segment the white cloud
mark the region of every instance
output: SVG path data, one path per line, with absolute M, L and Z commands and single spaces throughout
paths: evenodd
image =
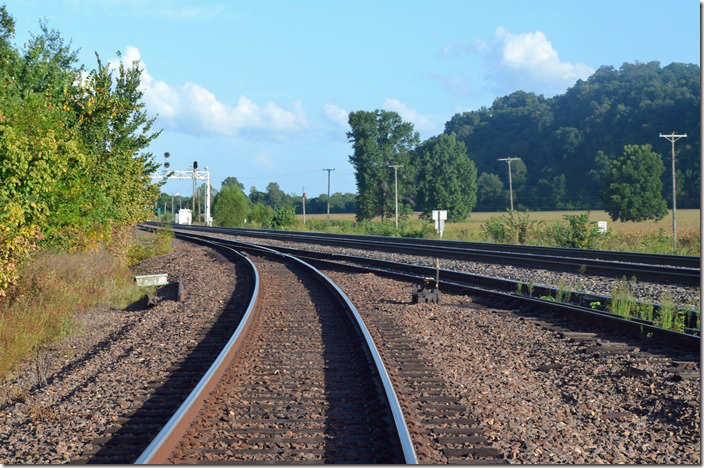
M 574 84 L 579 79 L 585 79 L 595 71 L 585 64 L 579 63 L 574 64 L 560 61 L 558 54 L 543 32 L 514 34 L 499 26 L 490 42 L 478 41 L 473 42 L 475 50 L 482 54 L 492 69 L 490 76 L 497 84 L 518 89 L 533 90 L 525 88 L 531 87 L 548 92 L 559 92 Z
M 382 107 L 387 110 L 396 112 L 405 121 L 413 123 L 415 130 L 416 130 L 422 133 L 437 133 L 441 127 L 429 118 L 422 115 L 416 111 L 408 107 L 397 99 L 391 98 L 387 98 L 384 102 Z
M 330 103 L 326 103 L 323 107 L 323 113 L 326 118 L 337 125 L 347 130 L 349 129 L 348 122 L 349 116 L 349 112 L 338 106 Z
M 143 70 L 141 77 L 141 87 L 144 97 L 144 101 L 150 114 L 159 114 L 158 124 L 173 130 L 196 135 L 213 134 L 230 136 L 263 134 L 269 137 L 282 138 L 307 128 L 308 124 L 300 102 L 295 102 L 292 110 L 282 108 L 270 101 L 261 106 L 244 96 L 240 96 L 236 104 L 232 105 L 219 101 L 215 94 L 197 83 L 188 82 L 178 85 L 174 85 L 155 79 L 150 75 L 138 49 L 132 46 L 128 46 L 122 56 L 121 62 L 130 66 L 135 60 Z M 116 68 L 120 62 L 113 59 L 109 65 Z

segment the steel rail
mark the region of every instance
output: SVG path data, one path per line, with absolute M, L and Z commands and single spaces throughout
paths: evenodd
M 444 280 L 441 284 L 445 290 L 451 290 L 462 293 L 467 293 L 486 298 L 497 298 L 514 303 L 533 306 L 538 305 L 542 308 L 546 308 L 562 314 L 576 316 L 589 321 L 596 321 L 612 326 L 616 326 L 629 333 L 636 336 L 641 336 L 645 333 L 650 333 L 656 339 L 672 345 L 683 347 L 698 355 L 700 351 L 700 337 L 693 335 L 660 328 L 649 322 L 642 320 L 630 320 L 608 312 L 596 310 L 578 305 L 556 302 L 513 294 L 451 281 Z M 397 279 L 416 281 L 425 277 L 424 275 L 415 275 L 391 270 L 387 268 L 381 269 L 351 265 L 330 260 L 308 257 L 309 262 L 330 267 L 370 272 Z M 217 240 L 227 245 L 235 245 L 241 242 L 225 239 L 214 238 L 204 235 L 198 236 Z M 415 268 L 411 264 L 400 264 L 402 269 Z M 382 262 L 386 265 L 392 265 L 397 262 L 374 260 L 374 262 Z
M 254 264 L 245 256 L 230 247 L 222 246 L 244 260 L 253 277 L 254 283 L 252 297 L 240 323 L 230 339 L 216 359 L 183 403 L 148 446 L 136 460 L 134 464 L 165 463 L 165 457 L 173 448 L 175 439 L 185 431 L 182 425 L 183 422 L 191 418 L 201 407 L 204 399 L 225 371 L 225 365 L 237 350 L 246 331 L 251 324 L 254 310 L 258 299 L 260 284 L 259 274 Z
M 450 246 L 439 242 L 433 245 L 410 242 L 405 238 L 382 238 L 376 237 L 372 240 L 367 240 L 370 236 L 352 236 L 336 237 L 288 231 L 276 231 L 250 230 L 227 228 L 209 228 L 197 226 L 176 226 L 180 229 L 235 235 L 243 235 L 287 241 L 294 241 L 372 250 L 376 250 L 431 257 L 450 258 L 467 261 L 476 261 L 514 265 L 602 275 L 612 277 L 635 276 L 639 279 L 695 286 L 700 285 L 700 269 L 690 268 L 609 260 L 569 257 L 562 257 L 540 253 L 510 252 L 498 250 L 472 249 Z M 613 252 L 615 256 L 620 252 Z
M 339 238 L 367 239 L 382 242 L 391 242 L 398 241 L 408 244 L 476 250 L 484 250 L 494 252 L 537 254 L 549 256 L 584 259 L 590 259 L 651 265 L 674 266 L 696 269 L 700 268 L 701 257 L 695 256 L 688 256 L 619 251 L 540 246 L 516 244 L 500 244 L 494 243 L 403 237 L 403 238 L 373 235 L 343 234 L 261 229 L 233 228 L 225 228 L 254 234 L 258 232 L 273 233 L 283 233 L 287 235 L 314 235 L 322 237 Z
M 406 464 L 417 464 L 418 460 L 400 403 L 386 368 L 375 344 L 361 316 L 354 305 L 339 287 L 323 273 L 312 265 L 294 256 L 279 252 L 274 249 L 258 245 L 212 238 L 204 239 L 208 236 L 196 236 L 179 233 L 174 234 L 179 238 L 215 245 L 229 249 L 246 259 L 256 274 L 256 291 L 259 291 L 259 278 L 256 268 L 249 258 L 232 249 L 233 245 L 245 251 L 264 253 L 287 259 L 298 264 L 312 273 L 320 281 L 344 304 L 354 326 L 363 338 L 375 370 L 382 384 L 387 403 L 392 416 L 404 459 Z M 208 379 L 215 378 L 224 371 L 216 369 L 235 352 L 230 350 L 240 338 L 245 328 L 245 320 L 249 324 L 254 301 L 252 301 L 235 333 L 217 359 L 184 403 L 138 459 L 135 463 L 143 464 L 148 463 L 174 447 L 164 444 L 174 435 L 179 424 L 187 415 L 194 412 L 193 405 L 198 404 L 207 388 L 214 386 Z M 156 463 L 163 463 L 162 458 Z

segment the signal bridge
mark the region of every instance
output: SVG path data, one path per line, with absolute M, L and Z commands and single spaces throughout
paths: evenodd
M 196 180 L 206 180 L 205 211 L 205 222 L 207 226 L 212 226 L 211 210 L 210 203 L 210 196 L 211 192 L 210 187 L 210 173 L 207 169 L 207 165 L 202 171 L 197 171 L 197 162 L 194 168 L 195 169 L 171 171 L 166 170 L 153 174 L 151 178 L 178 179 L 192 179 L 194 183 L 194 191 L 193 196 L 196 197 Z

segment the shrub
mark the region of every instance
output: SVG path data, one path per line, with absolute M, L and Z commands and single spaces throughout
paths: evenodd
M 567 225 L 561 224 L 557 224 L 548 230 L 555 244 L 561 247 L 576 248 L 592 249 L 596 247 L 600 241 L 601 235 L 598 230 L 597 223 L 593 221 L 589 221 L 589 212 L 578 215 L 564 215 L 563 218 L 567 221 Z
M 294 207 L 279 207 L 275 212 L 272 218 L 271 223 L 271 227 L 275 229 L 279 229 L 296 224 L 297 220 Z
M 517 244 L 524 244 L 535 237 L 540 231 L 544 223 L 542 221 L 530 220 L 528 212 L 519 212 L 514 210 L 497 218 L 490 218 L 482 225 L 481 230 L 487 237 L 495 242 L 507 242 Z

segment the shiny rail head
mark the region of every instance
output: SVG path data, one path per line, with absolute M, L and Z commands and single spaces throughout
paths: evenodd
M 186 414 L 190 409 L 199 399 L 203 398 L 203 393 L 211 378 L 225 361 L 227 356 L 234 345 L 238 340 L 251 317 L 260 289 L 260 277 L 257 269 L 253 262 L 236 250 L 226 246 L 219 246 L 219 247 L 228 249 L 248 263 L 254 275 L 254 282 L 252 298 L 243 316 L 241 321 L 232 336 L 216 359 L 183 403 L 149 445 L 139 456 L 134 463 L 137 464 L 150 464 L 161 448 L 177 427 L 181 422 Z

